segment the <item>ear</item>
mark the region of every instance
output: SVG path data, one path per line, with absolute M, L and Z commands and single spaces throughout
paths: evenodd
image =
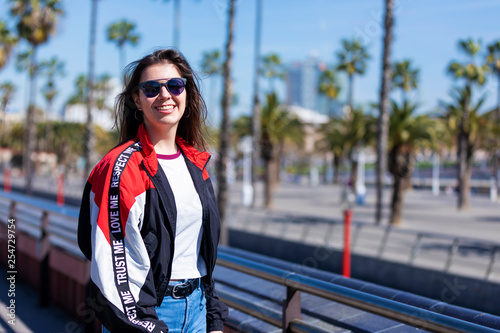
M 133 93 L 132 94 L 132 98 L 137 108 L 137 109 L 142 111 L 142 108 L 140 103 L 139 92 L 135 92 Z

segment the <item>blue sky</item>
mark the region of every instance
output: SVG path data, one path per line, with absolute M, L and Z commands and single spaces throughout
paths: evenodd
M 367 45 L 371 58 L 365 75 L 356 78 L 354 97 L 356 104 L 366 104 L 377 101 L 380 86 L 383 1 L 363 0 L 342 1 L 338 0 L 320 0 L 300 1 L 269 0 L 264 2 L 261 54 L 277 53 L 287 63 L 304 60 L 312 54 L 329 65 L 334 64 L 343 38 L 360 37 Z M 421 73 L 419 90 L 411 97 L 421 103 L 421 112 L 430 111 L 437 106 L 438 100 L 446 100 L 454 82 L 445 71 L 451 60 L 466 60 L 457 49 L 457 40 L 468 38 L 481 39 L 484 46 L 500 38 L 498 23 L 500 4 L 497 0 L 467 0 L 445 1 L 417 0 L 396 0 L 395 23 L 395 37 L 392 56 L 394 60 L 410 59 Z M 98 0 L 98 14 L 96 74 L 108 73 L 113 76 L 120 76 L 118 47 L 106 40 L 106 27 L 118 20 L 125 18 L 135 23 L 141 38 L 137 47 L 126 47 L 126 63 L 137 59 L 157 48 L 171 46 L 173 41 L 173 1 L 155 0 Z M 57 83 L 60 93 L 55 102 L 58 110 L 74 91 L 74 82 L 78 74 L 87 73 L 90 12 L 90 0 L 67 0 L 62 3 L 66 14 L 61 19 L 56 33 L 49 42 L 39 47 L 38 60 L 44 60 L 55 56 L 65 62 L 66 76 Z M 223 50 L 226 38 L 226 0 L 181 0 L 181 19 L 180 49 L 195 69 L 199 69 L 203 51 L 216 49 Z M 251 107 L 253 68 L 253 48 L 255 23 L 255 0 L 237 0 L 233 69 L 234 88 L 239 102 L 231 111 L 231 117 L 250 113 Z M 14 57 L 0 73 L 0 82 L 11 81 L 19 88 L 15 100 L 10 107 L 12 111 L 25 109 L 27 103 L 26 74 L 14 71 Z M 204 77 L 203 81 L 209 112 L 218 119 L 220 110 L 209 94 L 213 86 L 216 95 L 220 90 L 223 80 Z M 481 92 L 488 94 L 486 109 L 496 104 L 498 82 L 491 78 Z M 14 22 L 8 16 L 9 4 L 7 0 L 0 0 L 0 17 L 12 27 Z M 37 104 L 44 107 L 45 100 L 39 94 Z M 38 82 L 39 89 L 46 79 L 40 78 Z M 26 46 L 22 43 L 16 50 L 25 50 Z M 261 82 L 261 88 L 267 88 L 266 82 Z

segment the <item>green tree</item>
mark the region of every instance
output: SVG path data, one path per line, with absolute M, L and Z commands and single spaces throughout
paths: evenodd
M 330 118 L 332 114 L 333 104 L 332 106 L 333 101 L 337 99 L 340 92 L 342 88 L 336 73 L 334 69 L 325 69 L 321 74 L 319 78 L 318 87 L 318 92 L 326 97 L 329 102 L 327 107 Z
M 448 67 L 448 72 L 456 79 L 461 79 L 465 81 L 464 99 L 461 121 L 459 128 L 459 136 L 457 144 L 458 176 L 459 192 L 457 205 L 459 209 L 469 209 L 470 173 L 468 163 L 468 156 L 467 149 L 470 133 L 467 132 L 469 127 L 469 112 L 470 99 L 475 85 L 482 86 L 486 81 L 486 74 L 489 69 L 486 65 L 480 65 L 476 64 L 475 59 L 476 55 L 481 51 L 481 43 L 477 42 L 472 39 L 458 41 L 459 50 L 467 56 L 468 60 L 464 62 L 452 61 Z
M 9 30 L 4 22 L 0 20 L 0 70 L 6 65 L 10 57 L 13 48 L 17 43 L 17 37 Z
M 84 141 L 85 124 L 55 121 L 53 125 L 54 134 L 53 139 L 53 143 L 54 151 L 57 157 L 57 163 L 63 167 L 63 171 L 66 177 L 71 167 L 76 164 L 78 160 L 83 154 L 85 142 Z
M 361 75 L 365 73 L 367 66 L 367 62 L 370 58 L 365 46 L 361 44 L 360 40 L 356 39 L 348 40 L 343 38 L 342 43 L 343 49 L 337 53 L 339 64 L 336 70 L 347 73 L 348 79 L 348 86 L 349 86 L 347 103 L 352 110 L 353 105 L 354 83 L 354 76 L 357 74 Z
M 486 61 L 489 66 L 492 73 L 497 79 L 498 90 L 497 95 L 497 105 L 494 118 L 497 126 L 500 126 L 500 40 L 498 40 L 487 46 L 488 51 Z M 500 152 L 500 141 L 499 136 L 495 136 L 494 141 L 495 143 L 491 150 L 493 153 L 492 159 L 493 163 L 493 174 L 495 181 L 495 185 L 498 190 L 500 186 L 500 180 L 498 179 L 498 175 Z
M 71 105 L 78 104 L 84 104 L 86 101 L 86 90 L 88 81 L 85 75 L 84 74 L 80 74 L 76 79 L 74 83 L 75 85 L 75 91 L 70 97 L 67 102 L 67 104 Z
M 279 55 L 275 53 L 271 53 L 263 57 L 262 62 L 262 75 L 269 80 L 270 86 L 270 92 L 275 91 L 275 80 L 277 79 L 284 80 L 286 75 L 285 67 Z
M 227 30 L 227 38 L 225 48 L 225 60 L 223 66 L 223 78 L 222 117 L 220 129 L 219 155 L 216 163 L 217 195 L 217 199 L 221 223 L 221 244 L 228 245 L 228 236 L 226 216 L 227 196 L 228 191 L 227 186 L 226 174 L 228 158 L 228 152 L 230 144 L 230 121 L 229 112 L 232 94 L 232 82 L 231 75 L 232 53 L 234 29 L 235 5 L 235 0 L 230 0 L 228 11 Z
M 400 89 L 402 97 L 402 103 L 405 103 L 408 99 L 407 94 L 413 89 L 417 89 L 418 85 L 419 73 L 419 69 L 412 68 L 410 60 L 406 60 L 399 62 L 395 62 L 393 66 L 392 77 L 392 89 Z
M 106 109 L 112 112 L 112 108 L 111 108 L 105 103 L 111 92 L 111 82 L 110 84 L 111 76 L 105 73 L 98 77 L 94 84 L 95 103 L 95 108 L 99 110 L 104 110 Z M 74 83 L 75 85 L 75 91 L 70 97 L 67 102 L 68 105 L 83 104 L 87 102 L 87 97 L 86 92 L 88 85 L 88 79 L 84 74 L 80 74 L 76 79 Z
M 379 113 L 377 127 L 376 154 L 377 152 L 376 169 L 376 202 L 375 223 L 380 225 L 382 217 L 382 207 L 384 180 L 387 168 L 388 129 L 389 125 L 389 112 L 390 104 L 389 95 L 392 75 L 391 62 L 391 51 L 393 40 L 393 27 L 394 21 L 393 16 L 394 4 L 394 0 L 385 0 L 384 21 L 383 53 L 382 60 L 382 73 L 380 90 Z
M 64 62 L 59 61 L 54 55 L 49 61 L 45 61 L 40 64 L 40 73 L 48 78 L 47 79 L 46 84 L 42 87 L 42 92 L 47 102 L 47 115 L 45 118 L 47 123 L 46 128 L 44 139 L 45 142 L 44 147 L 46 151 L 51 151 L 53 147 L 49 144 L 52 142 L 53 131 L 52 122 L 52 117 L 48 116 L 53 113 L 53 102 L 58 92 L 56 88 L 55 81 L 57 76 L 65 76 L 64 67 Z
M 4 140 L 7 135 L 8 131 L 6 117 L 6 110 L 9 103 L 12 99 L 14 95 L 16 87 L 10 82 L 5 82 L 0 85 L 0 110 L 2 115 L 0 121 L 0 146 L 3 146 L 5 142 Z
M 53 35 L 58 22 L 58 18 L 63 12 L 60 0 L 10 0 L 11 8 L 10 13 L 17 21 L 17 31 L 19 38 L 26 40 L 31 45 L 30 68 L 37 68 L 37 60 L 36 56 L 38 47 L 47 42 L 51 35 Z M 29 104 L 27 112 L 24 153 L 23 158 L 23 169 L 26 179 L 25 189 L 27 194 L 31 194 L 33 177 L 32 173 L 33 167 L 33 163 L 31 159 L 31 153 L 33 152 L 35 143 L 35 126 L 34 118 L 35 110 L 36 82 L 36 71 L 33 71 L 30 78 L 30 91 Z
M 390 225 L 399 225 L 402 223 L 403 201 L 405 180 L 409 178 L 414 168 L 415 154 L 418 149 L 425 148 L 433 148 L 433 145 L 439 145 L 438 140 L 439 132 L 443 130 L 442 124 L 431 118 L 427 115 L 416 115 L 417 105 L 406 101 L 399 105 L 392 100 L 391 107 L 391 111 L 389 123 L 389 158 L 388 169 L 394 178 L 391 205 Z
M 470 179 L 472 171 L 473 155 L 481 143 L 485 143 L 488 137 L 493 131 L 494 122 L 490 122 L 491 114 L 480 114 L 480 109 L 486 99 L 483 95 L 476 103 L 472 104 L 470 96 L 470 86 L 463 88 L 457 88 L 451 93 L 452 102 L 448 103 L 444 102 L 440 102 L 440 116 L 444 121 L 450 137 L 454 137 L 456 146 L 462 138 L 464 132 L 466 134 L 463 148 L 463 152 L 465 159 L 465 169 L 463 169 L 467 186 Z M 468 121 L 464 124 L 463 119 L 465 115 L 464 109 L 468 111 L 467 117 Z M 466 190 L 469 191 L 469 186 Z
M 267 103 L 262 107 L 261 130 L 262 135 L 260 145 L 261 156 L 264 162 L 265 171 L 264 202 L 266 208 L 272 208 L 273 189 L 279 181 L 279 167 L 281 163 L 285 145 L 289 142 L 298 146 L 302 144 L 305 133 L 302 123 L 297 116 L 289 112 L 279 101 L 276 92 L 267 94 L 266 99 Z M 233 128 L 236 134 L 237 140 L 252 134 L 252 119 L 248 116 L 240 116 L 233 124 Z
M 328 123 L 321 125 L 319 131 L 322 137 L 316 144 L 316 149 L 321 152 L 333 152 L 333 169 L 334 173 L 333 178 L 333 183 L 338 185 L 339 181 L 339 169 L 341 164 L 344 147 L 345 137 L 343 133 L 343 129 L 342 124 L 336 116 L 334 116 L 329 119 Z
M 108 26 L 107 31 L 107 35 L 108 41 L 115 42 L 119 50 L 120 55 L 119 70 L 120 74 L 123 69 L 124 69 L 125 65 L 125 45 L 129 44 L 133 46 L 137 45 L 141 37 L 135 32 L 136 24 L 125 19 L 117 21 Z

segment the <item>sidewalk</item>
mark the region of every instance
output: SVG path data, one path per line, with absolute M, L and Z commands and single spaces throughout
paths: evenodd
M 492 203 L 487 196 L 471 196 L 470 209 L 465 211 L 457 211 L 456 206 L 456 195 L 447 195 L 443 193 L 437 196 L 433 195 L 430 190 L 411 190 L 404 194 L 403 222 L 399 229 L 421 231 L 475 239 L 500 243 L 500 203 Z M 341 185 L 325 184 L 315 186 L 285 182 L 281 182 L 275 191 L 273 199 L 273 207 L 269 212 L 290 214 L 288 215 L 317 217 L 343 221 L 343 211 L 341 205 Z M 353 206 L 353 222 L 358 222 L 375 225 L 375 187 L 368 187 L 364 206 L 357 205 Z M 231 184 L 228 197 L 230 201 L 230 211 L 243 210 L 248 209 L 241 204 L 241 183 Z M 390 202 L 392 189 L 386 188 L 384 192 L 382 226 L 387 226 L 390 213 Z M 256 190 L 257 200 L 254 210 L 263 210 L 263 184 L 259 183 Z
M 9 291 L 11 287 L 7 279 L 7 275 L 5 269 L 0 269 L 0 333 L 72 333 L 83 332 L 83 328 L 71 317 L 59 308 L 53 305 L 46 307 L 38 307 L 38 295 L 34 290 L 24 283 L 19 280 L 15 280 L 15 295 L 9 296 Z M 15 317 L 9 316 L 12 310 L 6 309 L 10 304 L 11 300 L 15 300 Z M 9 323 L 14 317 L 15 321 Z
M 413 190 L 406 193 L 404 201 L 403 223 L 399 226 L 388 228 L 390 189 L 386 190 L 384 194 L 383 217 L 381 225 L 375 225 L 375 188 L 368 188 L 365 204 L 353 206 L 353 222 L 350 234 L 352 253 L 357 255 L 460 275 L 496 283 L 500 283 L 500 204 L 491 202 L 487 196 L 471 196 L 470 209 L 466 211 L 456 210 L 456 196 L 443 194 L 435 197 L 429 190 Z M 344 217 L 341 202 L 341 186 L 323 185 L 314 186 L 282 182 L 275 190 L 273 209 L 263 209 L 262 184 L 258 184 L 256 207 L 244 207 L 241 202 L 241 183 L 231 184 L 229 198 L 228 225 L 232 229 L 273 238 L 343 251 L 344 247 Z

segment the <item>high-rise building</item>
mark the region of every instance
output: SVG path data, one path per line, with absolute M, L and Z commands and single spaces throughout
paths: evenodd
M 292 63 L 288 70 L 287 93 L 288 95 L 287 100 L 290 105 L 300 106 L 307 109 L 319 111 L 320 106 L 318 88 L 318 81 L 320 76 L 321 70 L 324 66 L 316 57 L 311 56 L 303 62 L 296 62 Z

